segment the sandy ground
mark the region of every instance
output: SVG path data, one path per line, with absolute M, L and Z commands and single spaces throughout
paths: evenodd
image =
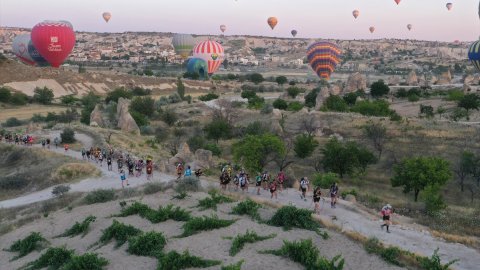
M 245 259 L 242 269 L 270 269 L 281 270 L 304 269 L 302 266 L 287 259 L 271 255 L 258 254 L 260 250 L 279 249 L 282 245 L 284 240 L 312 239 L 319 249 L 322 256 L 329 258 L 342 254 L 346 261 L 345 269 L 365 270 L 376 269 L 401 269 L 394 266 L 389 265 L 378 257 L 367 254 L 362 246 L 337 233 L 329 232 L 330 239 L 324 240 L 314 232 L 297 229 L 289 231 L 253 222 L 250 218 L 237 216 L 228 214 L 236 203 L 219 205 L 216 215 L 224 219 L 238 219 L 234 224 L 226 228 L 205 232 L 184 238 L 172 238 L 182 233 L 181 227 L 183 222 L 169 221 L 157 224 L 153 224 L 148 221 L 137 216 L 132 216 L 116 219 L 126 224 L 132 225 L 144 231 L 153 231 L 162 232 L 169 239 L 165 251 L 175 250 L 179 252 L 187 250 L 193 255 L 208 259 L 220 260 L 225 264 L 230 264 Z M 70 211 L 62 210 L 52 213 L 48 217 L 31 224 L 22 227 L 0 238 L 0 260 L 2 264 L 2 269 L 15 269 L 39 257 L 41 252 L 34 252 L 20 259 L 9 262 L 16 255 L 2 250 L 8 247 L 15 241 L 26 236 L 33 231 L 39 231 L 49 241 L 51 246 L 65 246 L 74 250 L 78 253 L 94 251 L 109 260 L 108 269 L 155 269 L 157 263 L 156 259 L 129 255 L 126 251 L 127 244 L 115 250 L 113 242 L 96 250 L 88 250 L 89 246 L 99 240 L 102 230 L 111 225 L 113 219 L 109 216 L 120 212 L 120 207 L 117 201 L 94 205 L 77 207 Z M 171 201 L 172 191 L 143 197 L 131 198 L 147 204 L 153 208 L 175 202 L 178 206 L 191 210 L 195 216 L 210 215 L 215 211 L 209 210 L 201 212 L 193 208 L 197 203 L 197 199 L 206 197 L 206 193 L 193 193 L 188 199 L 180 201 Z M 221 237 L 244 234 L 247 229 L 255 231 L 258 235 L 277 234 L 275 238 L 261 242 L 246 245 L 242 251 L 232 258 L 228 253 L 232 241 Z M 51 238 L 62 233 L 76 221 L 80 221 L 90 214 L 97 216 L 97 221 L 92 223 L 90 232 L 83 238 L 79 236 L 72 238 Z M 266 208 L 260 212 L 265 219 L 273 215 L 274 209 Z M 220 269 L 220 265 L 206 269 Z
M 30 119 L 35 114 L 39 114 L 43 116 L 46 116 L 48 112 L 53 112 L 58 113 L 66 111 L 67 109 L 66 107 L 54 106 L 49 106 L 33 104 L 28 105 L 15 108 L 6 108 L 0 109 L 0 122 L 4 122 L 6 120 L 11 117 L 16 117 L 17 119 L 24 120 Z
M 345 230 L 355 231 L 367 237 L 376 237 L 386 244 L 426 256 L 431 256 L 436 248 L 440 248 L 439 252 L 444 262 L 456 259 L 460 260 L 451 268 L 461 270 L 470 270 L 477 269 L 480 264 L 480 252 L 476 250 L 457 243 L 449 243 L 441 239 L 433 237 L 425 228 L 415 224 L 406 223 L 392 226 L 392 233 L 388 234 L 380 229 L 381 222 L 378 216 L 374 216 L 358 205 L 341 200 L 337 208 L 332 210 L 329 206 L 329 198 L 322 205 L 321 216 L 329 218 L 336 224 Z M 102 177 L 87 179 L 71 185 L 71 191 L 89 191 L 101 188 L 121 188 L 119 177 L 116 173 L 107 171 L 105 165 L 101 169 Z M 0 207 L 6 208 L 23 205 L 44 200 L 51 198 L 51 188 L 40 191 L 10 200 L 0 201 Z M 311 201 L 304 201 L 300 199 L 298 191 L 290 189 L 282 194 L 273 202 L 283 205 L 293 204 L 299 207 L 310 209 L 314 208 Z M 167 182 L 174 178 L 172 176 L 155 172 L 153 181 Z M 143 185 L 148 181 L 143 178 L 135 178 L 130 181 L 132 187 Z M 87 136 L 80 134 L 76 137 L 88 147 L 92 140 Z M 80 159 L 80 152 L 70 151 L 64 154 Z M 270 195 L 267 191 L 262 191 L 261 197 L 268 200 Z M 214 182 L 202 181 L 203 186 L 218 185 Z M 254 190 L 250 189 L 249 196 L 255 197 Z M 64 152 L 63 149 L 51 151 Z M 369 269 L 384 269 L 382 268 L 365 268 Z

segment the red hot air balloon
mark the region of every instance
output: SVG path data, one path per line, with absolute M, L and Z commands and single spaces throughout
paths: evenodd
M 34 46 L 43 57 L 54 67 L 58 68 L 68 56 L 71 52 L 75 44 L 75 34 L 70 26 L 64 22 L 50 21 L 44 21 L 34 26 L 31 35 L 31 39 Z
M 193 55 L 192 53 L 193 58 L 198 58 L 202 59 L 207 62 L 208 66 L 208 74 L 211 75 L 217 71 L 220 66 L 223 62 L 224 58 L 224 49 L 221 44 L 215 41 L 204 41 L 197 44 L 193 49 Z
M 401 1 L 402 0 L 400 0 L 393 0 L 395 1 L 398 6 Z

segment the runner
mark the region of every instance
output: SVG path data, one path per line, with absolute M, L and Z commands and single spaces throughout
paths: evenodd
M 127 164 L 128 164 L 129 176 L 134 176 L 134 164 L 132 160 L 130 159 L 128 159 Z
M 192 174 L 191 167 L 189 166 L 188 165 L 186 171 L 185 169 L 184 177 L 190 177 Z
M 86 150 L 86 158 L 89 162 L 90 161 L 91 155 L 91 154 L 90 150 Z
M 98 156 L 98 160 L 100 164 L 100 167 L 102 167 L 102 165 L 104 157 L 102 153 L 99 153 Z
M 302 179 L 301 177 L 300 185 L 300 189 L 302 193 L 300 196 L 305 202 L 306 200 L 306 193 L 308 188 L 309 182 L 307 177 L 303 177 Z
M 318 186 L 317 186 L 314 191 L 313 194 L 313 201 L 315 205 L 315 209 L 314 209 L 316 214 L 320 214 L 320 203 L 322 192 L 321 193 L 321 188 Z
M 176 167 L 177 176 L 177 180 L 178 180 L 182 177 L 183 171 L 183 167 L 182 163 L 179 162 Z
M 338 199 L 338 193 L 339 189 L 337 183 L 335 182 L 331 185 L 330 189 L 331 203 L 331 208 L 336 208 L 336 204 Z
M 243 193 L 246 190 L 248 193 L 248 182 L 247 175 L 243 172 L 242 172 L 239 177 L 239 181 L 240 187 Z
M 128 179 L 127 179 L 124 171 L 122 169 L 120 172 L 120 177 L 122 185 L 122 188 L 124 188 L 124 182 L 126 182 L 126 185 L 129 186 Z
M 390 233 L 389 227 L 391 224 L 392 207 L 389 203 L 382 208 L 381 213 L 384 224 L 382 225 L 381 226 L 382 231 L 384 227 L 386 227 L 387 231 L 385 232 Z
M 265 171 L 262 175 L 262 181 L 263 189 L 266 190 L 268 189 L 268 185 L 270 181 L 270 177 L 267 171 Z
M 54 140 L 55 147 L 57 150 L 59 142 L 59 138 L 57 137 L 55 137 Z
M 285 179 L 285 175 L 283 171 L 282 170 L 278 173 L 277 177 L 278 185 L 279 185 L 280 193 L 282 193 L 283 189 L 283 184 Z
M 195 172 L 195 177 L 196 175 L 197 179 L 200 179 L 200 176 L 204 175 L 203 174 L 203 173 L 202 169 L 197 169 Z
M 50 138 L 48 138 L 46 139 L 47 149 L 50 149 L 50 142 L 51 144 Z
M 42 148 L 45 148 L 46 144 L 46 143 L 45 139 L 42 139 L 41 142 Z
M 121 156 L 117 159 L 117 163 L 118 171 L 120 172 L 122 170 L 123 166 L 123 157 Z
M 276 200 L 277 198 L 277 182 L 278 181 L 274 180 L 270 183 L 269 188 L 271 194 L 271 198 L 272 200 L 274 196 Z
M 255 181 L 257 189 L 257 195 L 260 195 L 260 192 L 262 184 L 262 178 L 261 174 L 258 174 L 255 179 Z
M 112 171 L 112 161 L 111 156 L 108 156 L 107 159 L 107 163 L 108 171 Z
M 65 144 L 64 147 L 65 152 L 67 152 L 69 149 L 69 145 L 67 144 Z
M 153 176 L 153 163 L 151 159 L 149 161 L 147 158 L 147 161 L 146 168 L 147 180 L 151 180 Z
M 225 190 L 227 189 L 227 185 L 228 185 L 230 181 L 230 177 L 229 177 L 227 172 L 225 170 L 221 175 L 219 179 L 220 181 L 220 183 L 221 189 Z

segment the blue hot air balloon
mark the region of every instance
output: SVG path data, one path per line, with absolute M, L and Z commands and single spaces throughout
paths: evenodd
M 208 77 L 208 66 L 206 61 L 202 59 L 198 58 L 192 58 L 188 60 L 187 67 L 187 72 L 191 74 L 196 74 L 202 79 L 207 79 Z
M 472 44 L 471 45 L 468 51 L 468 57 L 472 63 L 473 63 L 477 70 L 478 71 L 480 71 L 480 39 Z

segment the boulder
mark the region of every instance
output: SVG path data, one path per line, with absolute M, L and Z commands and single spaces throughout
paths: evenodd
M 450 84 L 452 79 L 452 77 L 450 72 L 449 70 L 446 72 L 442 73 L 440 77 L 437 82 L 437 84 Z
M 99 127 L 105 127 L 105 126 L 102 115 L 102 106 L 101 104 L 97 104 L 92 112 L 90 116 L 90 126 Z
M 323 101 L 328 97 L 329 97 L 330 93 L 328 88 L 323 86 L 318 94 L 316 99 L 316 103 L 315 110 L 319 110 L 322 106 L 323 105 Z
M 136 134 L 140 134 L 140 130 L 137 124 L 129 112 L 129 110 L 130 100 L 122 98 L 119 98 L 117 106 L 117 119 L 118 123 L 117 127 L 126 132 L 131 132 Z
M 400 84 L 400 77 L 398 76 L 393 75 L 388 78 L 387 84 L 392 86 L 396 86 Z
M 468 75 L 463 79 L 463 83 L 467 85 L 471 85 L 474 84 L 475 77 L 472 76 L 472 75 Z M 478 82 L 477 83 L 478 85 Z
M 330 95 L 340 95 L 342 93 L 342 89 L 340 85 L 336 84 L 332 84 L 334 85 L 331 85 L 329 89 Z
M 201 149 L 197 149 L 195 152 L 195 169 L 201 168 L 203 169 L 207 169 L 213 166 L 212 152 L 208 150 Z
M 365 76 L 357 72 L 352 74 L 351 74 L 348 78 L 345 89 L 344 88 L 345 93 L 355 92 L 358 90 L 366 90 L 367 88 L 367 80 Z
M 471 86 L 467 84 L 464 83 L 463 86 L 463 92 L 466 93 L 466 94 L 471 92 L 472 90 Z
M 418 79 L 416 74 L 414 70 L 412 70 L 408 75 L 406 79 L 406 84 L 411 86 L 415 86 L 418 85 Z
M 281 110 L 273 108 L 275 109 L 272 110 L 272 114 L 273 118 L 277 119 L 281 119 L 282 115 L 282 114 Z
M 192 162 L 194 157 L 187 143 L 186 142 L 181 145 L 179 150 L 177 154 L 169 160 L 169 163 L 170 165 L 174 165 L 180 162 L 184 163 L 188 163 Z

